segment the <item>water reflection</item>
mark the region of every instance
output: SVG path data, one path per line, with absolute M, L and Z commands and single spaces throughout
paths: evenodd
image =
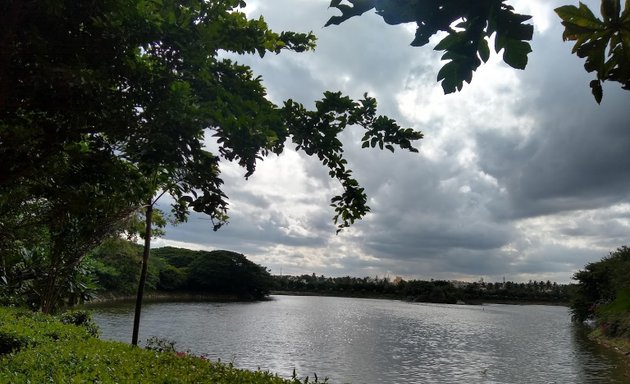
M 334 382 L 376 383 L 626 383 L 630 381 L 621 359 L 589 341 L 570 323 L 567 309 L 563 307 L 490 305 L 470 306 L 415 304 L 394 301 L 338 298 L 277 296 L 273 301 L 257 303 L 158 303 L 145 306 L 141 327 L 141 340 L 156 336 L 175 340 L 179 349 L 231 362 L 240 367 L 252 369 L 263 368 L 289 377 L 295 367 L 297 374 L 327 376 Z M 132 307 L 123 305 L 96 309 L 95 316 L 105 338 L 128 341 L 131 334 Z

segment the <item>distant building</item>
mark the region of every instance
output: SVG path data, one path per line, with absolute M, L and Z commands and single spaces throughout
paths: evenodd
M 456 288 L 464 288 L 470 285 L 472 283 L 464 281 L 450 280 L 452 281 L 448 281 Z

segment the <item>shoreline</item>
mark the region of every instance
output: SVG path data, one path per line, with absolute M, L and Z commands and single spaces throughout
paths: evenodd
M 596 329 L 591 331 L 588 335 L 588 339 L 614 352 L 623 357 L 629 368 L 630 366 L 630 340 L 615 338 L 607 337 L 603 335 Z
M 416 301 L 412 298 L 401 298 L 397 296 L 384 294 L 378 295 L 363 294 L 359 293 L 353 294 L 343 294 L 335 293 L 315 292 L 293 291 L 271 291 L 271 295 L 286 296 L 309 296 L 332 297 L 342 297 L 364 299 L 374 299 L 393 300 L 414 303 L 445 304 L 460 305 L 476 305 L 493 304 L 516 305 L 538 305 L 561 306 L 568 306 L 569 302 L 538 301 L 534 300 L 530 301 L 508 300 L 473 300 L 454 303 L 442 302 L 420 301 Z
M 234 294 L 210 293 L 184 292 L 151 292 L 143 294 L 143 302 L 165 302 L 172 301 L 195 302 L 241 302 L 264 301 L 268 299 L 257 300 L 244 298 Z M 86 308 L 114 303 L 134 303 L 136 300 L 136 294 L 131 294 L 105 293 L 77 306 L 85 309 Z
M 459 301 L 455 303 L 426 301 L 417 301 L 412 298 L 401 298 L 395 295 L 362 293 L 342 294 L 334 292 L 329 293 L 321 292 L 285 291 L 271 291 L 270 294 L 261 299 L 248 298 L 232 294 L 219 293 L 185 292 L 154 292 L 144 293 L 143 302 L 166 302 L 170 301 L 197 302 L 249 302 L 273 300 L 269 297 L 273 295 L 280 296 L 303 296 L 336 297 L 363 299 L 392 300 L 413 303 L 444 304 L 459 305 L 481 305 L 492 304 L 515 305 L 537 305 L 560 306 L 568 306 L 567 302 L 530 301 L 508 300 L 481 300 Z M 77 306 L 79 307 L 86 308 L 114 303 L 134 303 L 136 299 L 136 294 L 122 294 L 107 292 L 97 296 L 91 300 Z

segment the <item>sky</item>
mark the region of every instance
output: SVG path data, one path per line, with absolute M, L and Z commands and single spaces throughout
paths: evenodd
M 630 94 L 617 84 L 605 85 L 601 106 L 594 101 L 588 83 L 595 76 L 584 71 L 582 60 L 571 54 L 572 42 L 562 42 L 562 27 L 552 8 L 577 2 L 570 0 L 527 0 L 507 2 L 519 12 L 532 15 L 535 32 L 527 68 L 523 71 L 508 67 L 495 52 L 460 93 L 445 95 L 436 79 L 442 54 L 432 49 L 439 37 L 424 47 L 410 47 L 415 25 L 388 26 L 373 11 L 337 26 L 323 27 L 328 18 L 339 13 L 324 0 L 249 0 L 245 11 L 251 18 L 263 15 L 272 30 L 313 31 L 318 38 L 315 52 L 232 57 L 261 75 L 271 100 L 278 103 L 290 98 L 310 107 L 326 90 L 340 91 L 356 99 L 366 92 L 378 100 L 380 113 L 396 119 L 401 126 L 421 130 L 425 136 L 419 143 L 419 154 L 361 149 L 361 128 L 350 129 L 342 135 L 349 166 L 366 191 L 372 211 L 363 220 L 337 235 L 329 200 L 341 190 L 318 160 L 292 150 L 290 144 L 282 155 L 266 158 L 247 181 L 238 165 L 222 162 L 225 191 L 230 199 L 229 224 L 215 233 L 205 217 L 193 214 L 186 223 L 168 227 L 165 236 L 153 244 L 210 250 L 225 249 L 245 254 L 250 259 L 269 268 L 273 274 L 314 274 L 329 276 L 399 276 L 408 279 L 511 281 L 550 280 L 567 284 L 576 271 L 630 242 Z M 598 12 L 599 1 L 582 1 Z

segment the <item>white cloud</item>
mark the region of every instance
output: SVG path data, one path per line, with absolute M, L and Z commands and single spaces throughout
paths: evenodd
M 222 248 L 242 252 L 276 272 L 336 275 L 399 275 L 410 278 L 499 279 L 568 281 L 575 270 L 602 257 L 625 242 L 630 229 L 630 200 L 626 192 L 630 186 L 630 133 L 628 129 L 630 93 L 614 87 L 606 88 L 602 107 L 593 102 L 582 62 L 570 54 L 571 45 L 561 42 L 561 26 L 552 9 L 563 2 L 524 0 L 511 2 L 518 12 L 533 14 L 536 33 L 528 67 L 524 72 L 507 67 L 496 54 L 475 73 L 472 84 L 466 84 L 460 93 L 445 96 L 436 80 L 441 54 L 429 48 L 409 47 L 414 28 L 388 26 L 374 13 L 351 20 L 339 26 L 321 27 L 334 12 L 327 9 L 328 0 L 249 1 L 248 16 L 262 13 L 273 30 L 313 31 L 319 36 L 317 52 L 238 58 L 262 75 L 272 101 L 279 102 L 290 97 L 309 106 L 327 89 L 343 91 L 356 98 L 368 91 L 379 100 L 379 111 L 397 119 L 401 124 L 424 131 L 420 155 L 360 150 L 360 131 L 344 132 L 345 155 L 370 198 L 372 213 L 352 228 L 336 237 L 329 200 L 340 188 L 328 178 L 327 170 L 315 160 L 289 150 L 283 156 L 265 159 L 248 182 L 243 179 L 244 171 L 229 163 L 222 166 L 231 212 L 231 224 L 213 234 L 207 222 L 194 215 L 188 223 L 171 229 L 159 244 L 185 244 L 193 248 Z M 592 0 L 587 3 L 596 10 L 598 3 Z

